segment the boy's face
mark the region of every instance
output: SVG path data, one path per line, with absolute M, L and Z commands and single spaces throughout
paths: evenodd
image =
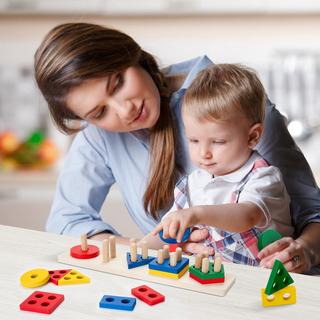
M 242 115 L 235 115 L 227 120 L 206 120 L 200 121 L 190 116 L 184 112 L 183 117 L 185 131 L 189 146 L 189 152 L 191 160 L 196 166 L 205 170 L 215 176 L 225 175 L 235 171 L 245 164 L 251 154 L 251 150 L 258 142 L 262 132 L 262 125 L 258 124 L 252 125 L 246 117 Z

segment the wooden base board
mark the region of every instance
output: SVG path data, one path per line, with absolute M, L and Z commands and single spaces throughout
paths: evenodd
M 221 283 L 203 285 L 190 278 L 187 271 L 180 279 L 172 279 L 155 276 L 148 273 L 148 265 L 143 266 L 132 269 L 128 269 L 126 259 L 126 253 L 131 250 L 126 246 L 117 244 L 117 257 L 111 260 L 107 263 L 103 263 L 101 253 L 98 257 L 90 259 L 77 259 L 70 256 L 70 250 L 64 252 L 58 256 L 58 262 L 70 265 L 94 270 L 131 278 L 166 285 L 192 291 L 204 293 L 217 296 L 224 296 L 229 290 L 235 282 L 235 276 L 228 273 L 225 265 L 225 282 Z M 153 250 L 149 250 L 148 256 L 157 256 L 157 252 Z M 194 263 L 194 257 L 188 257 L 190 260 L 190 265 Z

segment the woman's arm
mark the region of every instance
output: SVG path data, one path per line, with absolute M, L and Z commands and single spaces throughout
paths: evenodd
M 309 165 L 298 147 L 289 133 L 286 126 L 284 118 L 272 104 L 268 101 L 266 109 L 266 117 L 264 125 L 264 131 L 260 142 L 257 147 L 257 150 L 268 163 L 279 168 L 282 174 L 285 185 L 290 196 L 291 202 L 290 206 L 294 225 L 296 229 L 296 236 L 300 235 L 306 224 L 313 222 L 320 222 L 320 191 L 316 183 Z
M 57 188 L 50 215 L 47 222 L 46 229 L 51 232 L 63 234 L 69 234 L 78 235 L 85 233 L 89 236 L 100 232 L 107 231 L 117 234 L 116 230 L 106 223 L 102 221 L 100 214 L 100 209 L 111 186 L 114 182 L 114 178 L 110 169 L 107 165 L 106 152 L 103 146 L 103 141 L 96 128 L 92 127 L 88 127 L 77 135 L 70 149 L 58 180 Z
M 320 265 L 320 223 L 309 223 L 304 229 L 301 234 L 296 240 L 301 246 L 304 251 L 306 258 L 310 260 L 310 266 L 315 266 Z
M 90 237 L 90 239 L 97 240 L 101 240 L 101 241 L 105 239 L 110 239 L 108 238 L 114 234 L 107 232 L 103 232 L 94 235 Z M 116 243 L 123 245 L 129 245 L 130 241 L 130 239 L 125 237 L 117 236 L 116 237 Z
M 295 235 L 298 241 L 292 241 L 284 246 L 280 243 L 278 249 L 283 256 L 291 257 L 298 256 L 307 257 L 300 259 L 299 271 L 308 271 L 310 267 L 319 264 L 320 249 L 319 246 L 319 237 L 320 229 L 319 225 L 320 219 L 320 191 L 316 183 L 311 170 L 306 160 L 287 130 L 283 116 L 278 111 L 268 100 L 266 117 L 264 126 L 265 128 L 263 136 L 257 148 L 260 154 L 271 164 L 279 168 L 282 173 L 286 187 L 291 199 L 290 210 L 295 229 Z M 271 256 L 277 244 L 275 243 L 271 249 L 264 251 Z M 293 270 L 293 266 L 290 264 L 287 266 L 289 271 Z M 302 253 L 301 246 L 302 243 L 304 248 Z

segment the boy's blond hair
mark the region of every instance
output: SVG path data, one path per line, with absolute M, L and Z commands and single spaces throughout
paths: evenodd
M 264 119 L 265 111 L 266 96 L 264 88 L 255 71 L 239 64 L 216 64 L 200 72 L 187 90 L 183 102 L 183 111 L 201 121 L 206 120 L 228 120 L 235 112 L 240 112 L 246 116 L 253 124 L 258 123 L 262 123 Z

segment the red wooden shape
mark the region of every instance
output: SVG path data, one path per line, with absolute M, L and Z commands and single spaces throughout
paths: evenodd
M 216 283 L 220 283 L 224 282 L 224 278 L 219 278 L 205 279 L 201 279 L 195 275 L 190 272 L 189 275 L 192 278 L 202 284 L 209 284 Z
M 40 313 L 50 314 L 62 303 L 64 299 L 64 295 L 60 294 L 45 292 L 40 291 L 36 291 L 33 293 L 25 300 L 20 304 L 20 310 L 35 312 Z
M 133 295 L 140 299 L 146 303 L 150 305 L 154 305 L 159 303 L 165 301 L 165 296 L 156 291 L 149 287 L 145 285 L 143 285 L 132 289 L 131 291 L 132 295 Z
M 70 255 L 75 258 L 80 259 L 89 259 L 97 257 L 99 254 L 99 248 L 96 246 L 92 245 L 88 245 L 88 249 L 87 251 L 83 251 L 81 247 L 81 245 L 79 245 L 72 247 L 70 250 Z
M 49 271 L 50 279 L 50 281 L 54 283 L 56 285 L 58 285 L 58 281 L 73 269 L 65 269 L 63 270 L 53 270 Z

